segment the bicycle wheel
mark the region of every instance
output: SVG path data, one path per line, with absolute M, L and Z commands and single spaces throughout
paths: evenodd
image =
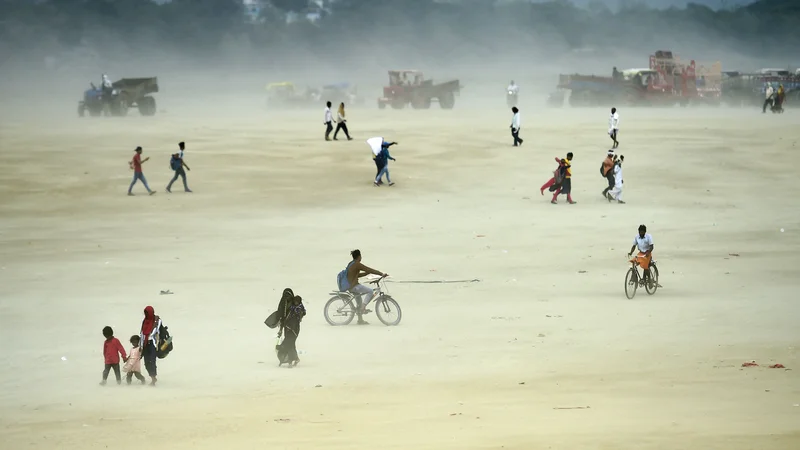
M 402 316 L 402 312 L 398 303 L 390 296 L 381 296 L 375 303 L 375 308 L 376 314 L 381 322 L 385 325 L 390 326 L 395 326 L 400 323 Z
M 645 286 L 646 291 L 649 295 L 653 295 L 656 291 L 658 287 L 658 269 L 654 264 L 650 269 L 651 275 L 651 279 L 650 283 L 646 283 Z
M 635 297 L 636 291 L 638 287 L 638 273 L 635 267 L 631 267 L 628 271 L 626 275 L 625 282 L 625 292 L 628 299 L 632 299 Z
M 347 297 L 340 295 L 330 298 L 325 306 L 324 313 L 325 318 L 328 323 L 333 326 L 341 326 L 348 325 L 353 319 L 355 315 L 355 307 L 352 300 Z

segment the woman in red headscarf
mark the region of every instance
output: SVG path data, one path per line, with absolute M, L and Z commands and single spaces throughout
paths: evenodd
M 159 340 L 159 329 L 161 325 L 161 319 L 155 314 L 153 306 L 147 306 L 144 310 L 144 317 L 141 328 L 140 335 L 140 346 L 145 364 L 145 367 L 151 379 L 150 386 L 155 386 L 157 379 L 157 368 L 156 364 L 157 354 L 157 347 Z

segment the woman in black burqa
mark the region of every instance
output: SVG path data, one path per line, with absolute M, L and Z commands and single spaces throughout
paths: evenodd
M 300 296 L 295 296 L 292 290 L 288 288 L 284 290 L 278 307 L 279 323 L 279 337 L 283 334 L 283 341 L 276 348 L 277 356 L 279 360 L 279 366 L 285 363 L 290 367 L 294 367 L 299 363 L 299 359 L 296 347 L 296 342 L 300 329 L 300 323 L 306 312 Z

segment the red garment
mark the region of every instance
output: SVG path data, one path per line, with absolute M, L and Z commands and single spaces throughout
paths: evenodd
M 104 354 L 105 364 L 119 364 L 120 360 L 120 353 L 123 359 L 127 359 L 127 355 L 124 348 L 120 342 L 117 338 L 112 337 L 107 339 L 104 343 L 103 354 Z
M 137 152 L 134 156 L 132 161 L 135 173 L 142 173 L 141 158 L 140 154 Z
M 153 330 L 156 322 L 156 318 L 154 312 L 154 308 L 151 306 L 147 306 L 144 310 L 144 315 L 145 317 L 142 323 L 141 332 L 144 339 L 148 338 Z M 146 341 L 141 344 L 146 344 Z

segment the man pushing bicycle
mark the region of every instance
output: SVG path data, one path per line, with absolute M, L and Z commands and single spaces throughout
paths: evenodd
M 638 234 L 634 239 L 633 245 L 628 255 L 629 257 L 633 255 L 634 250 L 638 247 L 639 252 L 637 256 L 631 259 L 630 262 L 636 262 L 643 270 L 645 283 L 649 285 L 651 278 L 650 267 L 652 259 L 652 252 L 654 248 L 653 239 L 651 235 L 646 232 L 647 230 L 646 226 L 642 224 L 638 229 Z

